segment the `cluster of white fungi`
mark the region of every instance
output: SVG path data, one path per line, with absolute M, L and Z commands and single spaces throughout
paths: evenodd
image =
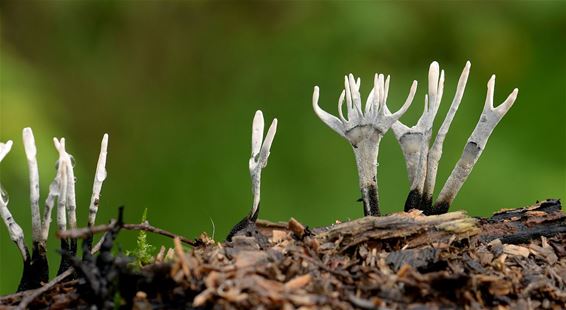
M 49 187 L 49 191 L 45 201 L 43 217 L 40 213 L 40 196 L 39 173 L 37 158 L 37 150 L 33 133 L 30 128 L 24 128 L 23 133 L 23 144 L 27 160 L 29 173 L 32 228 L 32 250 L 31 255 L 24 241 L 24 233 L 8 209 L 9 197 L 5 189 L 1 187 L 0 214 L 8 229 L 11 240 L 17 244 L 24 262 L 24 270 L 18 291 L 35 288 L 48 281 L 48 267 L 46 254 L 47 242 L 50 227 L 52 210 L 57 206 L 57 226 L 59 232 L 77 228 L 74 164 L 74 158 L 66 151 L 65 138 L 53 139 L 54 145 L 59 155 L 56 165 L 56 174 Z M 98 208 L 101 189 L 106 176 L 106 161 L 108 141 L 108 135 L 104 134 L 102 141 L 100 153 L 94 179 L 93 189 L 89 208 L 88 227 L 94 226 Z M 60 263 L 59 274 L 65 271 L 70 267 L 69 257 L 75 256 L 77 251 L 76 240 L 61 239 L 61 250 L 66 252 Z M 11 150 L 13 142 L 9 140 L 5 143 L 0 143 L 0 163 Z
M 460 76 L 452 103 L 434 140 L 431 145 L 433 125 L 443 95 L 444 85 L 444 73 L 437 62 L 432 62 L 428 75 L 428 91 L 424 99 L 424 111 L 416 125 L 409 127 L 398 121 L 412 104 L 417 88 L 417 81 L 413 82 L 406 101 L 397 112 L 391 113 L 387 105 L 390 77 L 375 73 L 373 86 L 363 107 L 360 92 L 361 81 L 350 74 L 344 78 L 344 87 L 338 101 L 338 117 L 331 115 L 318 106 L 319 88 L 315 86 L 312 101 L 314 111 L 322 121 L 351 144 L 356 161 L 365 216 L 380 216 L 377 176 L 379 142 L 390 128 L 393 132 L 404 154 L 410 185 L 410 189 L 405 205 L 405 210 L 420 209 L 427 215 L 445 213 L 469 175 L 485 147 L 491 133 L 516 100 L 518 89 L 514 90 L 503 103 L 494 108 L 493 102 L 495 75 L 489 80 L 484 108 L 479 120 L 464 148 L 463 153 L 434 203 L 433 196 L 438 166 L 445 138 L 463 96 L 471 65 L 468 61 Z M 8 195 L 2 187 L 0 201 L 0 213 L 8 229 L 11 239 L 17 244 L 24 261 L 24 272 L 19 290 L 37 287 L 48 280 L 47 262 L 45 253 L 52 211 L 56 203 L 58 230 L 75 229 L 77 225 L 76 214 L 74 163 L 73 158 L 66 150 L 64 138 L 54 140 L 55 147 L 59 154 L 56 175 L 50 186 L 42 218 L 39 209 L 39 176 L 34 137 L 30 128 L 24 128 L 23 133 L 23 143 L 29 167 L 33 246 L 31 255 L 24 241 L 24 233 L 11 214 L 8 208 Z M 273 120 L 264 139 L 264 119 L 261 111 L 257 111 L 253 120 L 251 156 L 249 160 L 249 169 L 252 181 L 253 204 L 250 213 L 233 228 L 227 239 L 231 240 L 232 236 L 254 229 L 259 212 L 261 171 L 266 166 L 277 127 L 277 119 Z M 106 176 L 106 160 L 108 137 L 105 133 L 102 142 L 89 209 L 88 226 L 94 226 L 101 188 Z M 61 248 L 72 256 L 76 255 L 76 240 L 61 239 Z M 0 144 L 0 163 L 13 146 L 12 140 Z M 59 273 L 70 267 L 63 257 Z M 342 110 L 346 100 L 346 117 Z

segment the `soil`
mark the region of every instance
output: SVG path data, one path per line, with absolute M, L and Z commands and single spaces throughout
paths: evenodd
M 203 234 L 194 247 L 184 250 L 179 239 L 174 240 L 174 247 L 168 250 L 163 247 L 153 263 L 137 270 L 131 267 L 126 257 L 112 255 L 113 241 L 121 226 L 117 225 L 107 235 L 98 255 L 73 262 L 79 278 L 68 277 L 39 295 L 33 290 L 0 297 L 0 308 L 17 307 L 24 300 L 31 309 L 90 308 L 94 304 L 100 309 L 112 309 L 117 304 L 126 309 L 189 309 L 193 308 L 244 309 L 252 308 L 271 309 L 317 308 L 336 309 L 431 309 L 450 308 L 473 309 L 493 308 L 504 309 L 566 309 L 566 216 L 558 200 L 547 200 L 528 207 L 497 212 L 491 218 L 471 218 L 461 211 L 426 217 L 419 210 L 380 217 L 367 217 L 326 227 L 310 229 L 292 218 L 288 223 L 275 223 L 259 220 L 252 229 L 233 236 L 231 242 L 217 243 Z

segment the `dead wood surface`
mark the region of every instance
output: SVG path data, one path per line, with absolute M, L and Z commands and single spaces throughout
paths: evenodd
M 147 266 L 133 276 L 121 277 L 119 285 L 124 308 L 146 309 L 159 308 L 215 308 L 244 309 L 256 307 L 279 309 L 309 308 L 346 309 L 375 309 L 457 308 L 480 309 L 486 308 L 529 309 L 539 308 L 562 309 L 566 308 L 566 217 L 558 200 L 547 200 L 525 208 L 499 211 L 489 218 L 474 218 L 461 211 L 434 216 L 424 216 L 418 211 L 394 214 L 382 217 L 368 217 L 324 227 L 311 229 L 293 218 L 287 223 L 257 222 L 257 230 L 265 238 L 259 238 L 254 234 L 234 237 L 232 242 L 217 243 L 202 235 L 199 245 L 184 252 L 178 239 L 168 261 Z M 74 284 L 61 283 L 32 302 L 30 308 L 88 308 Z M 0 298 L 0 303 L 6 307 L 15 306 L 26 296 L 25 292 Z

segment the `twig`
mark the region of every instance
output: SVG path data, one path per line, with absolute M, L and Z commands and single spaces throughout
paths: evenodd
M 184 243 L 192 246 L 196 246 L 198 242 L 191 240 L 184 237 L 159 228 L 153 226 L 149 224 L 146 220 L 144 223 L 138 224 L 124 224 L 123 229 L 134 231 L 145 231 L 165 236 L 170 238 L 174 238 L 179 237 L 180 241 Z M 79 238 L 85 238 L 92 234 L 103 232 L 106 232 L 112 229 L 114 223 L 109 223 L 111 224 L 107 224 L 68 230 L 64 231 L 59 231 L 57 234 L 58 238 L 70 238 L 74 239 Z
M 75 268 L 69 268 L 64 272 L 59 275 L 49 282 L 41 287 L 32 291 L 22 299 L 16 309 L 26 309 L 29 304 L 38 297 L 49 290 L 61 281 L 72 274 L 73 274 Z

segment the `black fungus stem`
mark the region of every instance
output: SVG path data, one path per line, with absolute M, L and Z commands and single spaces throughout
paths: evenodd
M 361 192 L 362 196 L 361 200 L 363 203 L 364 212 L 364 216 L 380 216 L 377 188 L 374 184 L 367 186 L 361 188 Z

